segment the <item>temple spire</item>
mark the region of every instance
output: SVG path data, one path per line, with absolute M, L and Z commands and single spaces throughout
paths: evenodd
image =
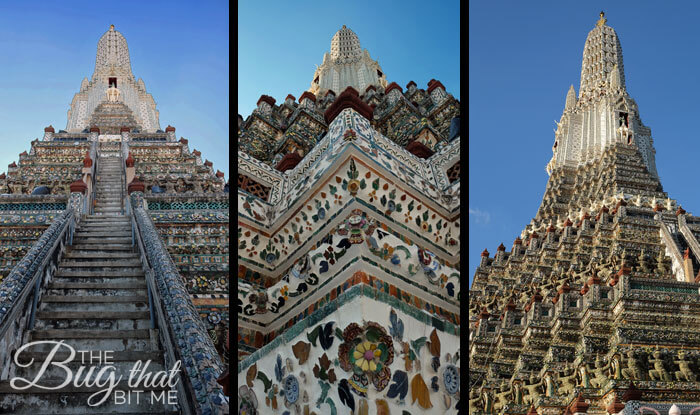
M 119 75 L 133 78 L 131 68 L 129 52 L 127 43 L 123 35 L 114 29 L 113 23 L 107 32 L 105 32 L 98 42 L 93 80 L 100 78 L 102 76 L 110 76 Z
M 589 32 L 584 46 L 578 100 L 573 86 L 568 90 L 564 111 L 555 131 L 555 139 L 552 158 L 545 168 L 550 175 L 555 169 L 564 165 L 574 168 L 599 160 L 606 149 L 616 143 L 634 144 L 638 149 L 649 173 L 657 178 L 653 145 L 650 129 L 642 124 L 637 106 L 626 90 L 622 52 L 618 36 L 614 29 L 606 24 L 603 11 L 597 25 Z
M 603 87 L 615 65 L 617 66 L 619 73 L 619 86 L 625 89 L 624 69 L 621 45 L 617 34 L 614 29 L 606 24 L 607 20 L 603 17 L 604 13 L 601 11 L 601 17 L 596 26 L 589 33 L 585 43 L 582 62 L 581 77 L 581 81 L 579 91 L 579 99 L 584 96 L 596 99 L 601 96 L 597 92 Z
M 349 28 L 344 25 L 331 39 L 330 53 L 325 53 L 322 64 L 316 68 L 309 91 L 317 96 L 324 96 L 331 89 L 336 96 L 343 92 L 347 87 L 351 87 L 362 94 L 370 86 L 377 88 L 386 88 L 388 84 L 384 73 L 379 63 L 371 58 L 368 51 L 362 49 L 358 36 Z

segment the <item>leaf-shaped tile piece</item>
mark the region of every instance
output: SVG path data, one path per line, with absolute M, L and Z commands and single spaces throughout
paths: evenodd
M 292 346 L 293 354 L 297 358 L 300 365 L 304 364 L 308 359 L 309 354 L 311 345 L 308 343 L 303 341 L 299 341 L 294 345 Z
M 327 396 L 328 392 L 330 388 L 330 384 L 327 382 L 320 380 L 319 381 L 319 385 L 321 386 L 322 392 L 321 397 L 317 400 L 316 405 L 318 409 L 320 406 L 325 400 Z
M 284 375 L 284 368 L 282 364 L 282 360 L 280 355 L 278 353 L 276 364 L 274 370 L 275 368 L 275 375 L 277 382 L 281 382 Z
M 451 399 L 449 395 L 445 393 L 443 393 L 443 398 L 444 398 L 443 402 L 445 406 L 445 409 L 449 409 L 451 405 Z
M 368 410 L 369 406 L 367 400 L 365 399 L 361 399 L 359 407 L 358 415 L 368 415 Z
M 335 404 L 333 400 L 329 397 L 328 397 L 325 402 L 329 405 L 331 410 L 330 415 L 337 415 L 337 412 Z
M 411 346 L 417 356 L 420 356 L 420 352 L 421 348 L 426 344 L 427 338 L 425 337 L 421 337 L 421 338 L 411 341 Z
M 253 381 L 254 381 L 257 374 L 257 364 L 255 363 L 248 369 L 246 377 L 246 383 L 249 387 L 253 387 Z
M 371 326 L 367 328 L 366 333 L 367 340 L 371 342 L 377 342 L 382 334 L 380 330 L 377 327 Z
M 342 379 L 339 383 L 338 388 L 338 392 L 340 399 L 341 403 L 342 403 L 350 409 L 354 413 L 355 405 L 354 397 L 350 391 L 349 386 L 347 379 Z
M 312 332 L 307 333 L 307 337 L 308 339 L 315 348 L 316 346 L 316 341 L 318 337 L 320 328 L 322 326 L 318 326 L 311 331 Z
M 412 404 L 414 404 L 417 399 L 419 405 L 424 408 L 427 409 L 432 407 L 432 404 L 430 400 L 430 394 L 428 388 L 423 379 L 420 373 L 414 376 L 411 382 L 411 394 Z
M 263 372 L 258 371 L 257 375 L 257 379 L 261 380 L 263 382 L 264 386 L 264 391 L 267 392 L 270 387 L 272 383 Z
M 328 371 L 328 379 L 331 384 L 335 383 L 335 382 L 337 379 L 335 374 L 334 369 L 330 369 L 330 371 Z
M 391 325 L 390 328 L 390 332 L 391 336 L 401 341 L 403 335 L 404 327 L 403 323 L 398 317 L 395 311 L 391 308 L 390 315 L 390 321 Z
M 332 327 L 335 322 L 328 322 L 323 328 L 319 330 L 319 340 L 321 345 L 324 350 L 328 350 L 331 346 L 334 340 Z
M 430 335 L 430 344 L 429 348 L 432 355 L 438 357 L 440 356 L 440 352 L 441 346 L 439 338 L 437 334 L 436 329 L 433 329 L 432 333 Z
M 377 415 L 390 415 L 389 407 L 387 402 L 386 401 L 382 399 L 377 399 L 379 400 L 376 400 L 377 411 Z
M 399 370 L 396 370 L 393 375 L 392 379 L 394 383 L 390 385 L 387 396 L 392 399 L 398 396 L 400 400 L 404 399 L 408 391 L 408 378 L 407 373 Z
M 343 340 L 344 341 L 342 330 L 339 329 L 341 328 L 336 327 L 335 332 L 336 337 L 338 337 L 342 343 Z
M 326 370 L 330 367 L 330 361 L 327 356 L 325 352 L 319 359 L 319 362 L 322 368 Z
M 412 362 L 411 353 L 409 346 L 407 342 L 403 342 L 399 343 L 401 344 L 403 354 L 403 358 L 405 362 L 405 370 L 408 372 L 412 370 Z

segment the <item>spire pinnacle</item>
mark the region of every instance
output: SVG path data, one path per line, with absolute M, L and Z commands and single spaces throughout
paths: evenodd
M 604 11 L 601 11 L 600 14 L 600 18 L 597 22 L 597 26 L 602 26 L 606 24 L 607 20 L 604 16 L 605 15 Z
M 565 107 L 566 111 L 567 110 L 573 109 L 575 106 L 577 101 L 576 97 L 576 93 L 573 85 L 571 85 L 567 93 Z

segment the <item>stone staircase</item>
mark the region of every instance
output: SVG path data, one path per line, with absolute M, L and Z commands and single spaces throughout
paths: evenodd
M 11 388 L 9 381 L 0 382 L 0 413 L 63 414 L 95 414 L 118 413 L 143 414 L 179 414 L 172 405 L 167 405 L 167 387 L 143 387 L 143 381 L 138 388 L 128 387 L 129 372 L 137 361 L 152 360 L 145 373 L 153 375 L 157 371 L 166 370 L 156 330 L 150 328 L 150 316 L 146 281 L 139 256 L 132 244 L 130 218 L 122 214 L 121 199 L 121 159 L 106 153 L 100 155 L 96 184 L 96 203 L 94 213 L 83 218 L 74 235 L 73 243 L 64 255 L 54 276 L 39 300 L 34 329 L 29 332 L 25 342 L 44 340 L 64 341 L 78 352 L 72 362 L 66 365 L 75 373 L 84 364 L 86 373 L 93 365 L 95 369 L 91 374 L 79 376 L 81 383 L 88 377 L 93 383 L 101 368 L 108 365 L 90 362 L 88 354 L 82 364 L 80 351 L 110 351 L 116 377 L 123 376 L 115 390 L 124 390 L 124 399 L 131 398 L 131 403 L 116 404 L 114 391 L 102 405 L 95 407 L 87 406 L 88 397 L 97 391 L 104 390 L 107 386 L 74 386 L 75 380 L 59 390 L 46 390 L 34 387 L 21 391 Z M 23 352 L 21 361 L 27 364 L 34 358 L 32 365 L 17 368 L 15 376 L 33 380 L 55 345 L 43 344 Z M 66 378 L 66 371 L 52 364 L 40 378 L 39 385 L 62 384 Z M 68 349 L 63 346 L 52 361 L 62 361 L 67 358 Z M 136 394 L 132 390 L 143 390 L 136 404 Z M 161 398 L 154 403 L 151 391 Z M 102 393 L 93 402 L 101 400 Z

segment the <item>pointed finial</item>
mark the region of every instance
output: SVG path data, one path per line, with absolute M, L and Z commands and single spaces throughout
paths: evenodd
M 114 30 L 114 26 L 112 23 L 110 26 L 110 30 L 113 31 Z
M 608 20 L 604 18 L 605 13 L 603 12 L 605 11 L 601 11 L 600 14 L 600 18 L 597 23 L 597 26 L 601 26 L 605 24 L 607 21 Z
M 575 90 L 573 85 L 571 85 L 567 93 L 565 107 L 566 110 L 573 109 L 575 106 L 577 101 L 576 96 Z

